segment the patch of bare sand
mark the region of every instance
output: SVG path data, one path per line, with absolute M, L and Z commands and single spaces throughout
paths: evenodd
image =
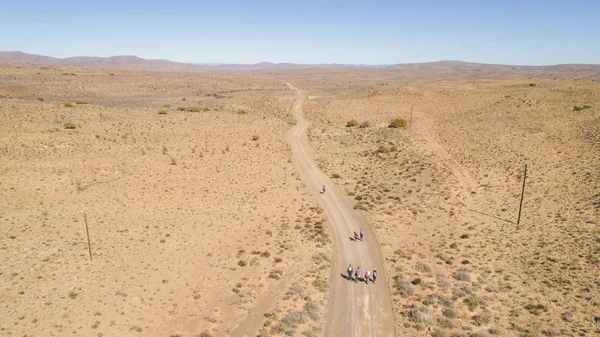
M 235 331 L 250 335 L 256 334 L 264 321 L 269 332 L 280 334 L 295 328 L 301 331 L 320 331 L 326 296 L 326 282 L 321 275 L 329 275 L 330 244 L 320 210 L 293 169 L 287 135 L 292 119 L 288 112 L 294 97 L 280 82 L 239 75 L 162 74 L 133 71 L 111 72 L 72 67 L 7 64 L 0 66 L 0 216 L 0 284 L 1 332 L 14 335 L 152 336 L 181 335 L 226 336 Z M 294 310 L 307 319 L 278 331 L 281 320 Z M 89 261 L 83 211 L 89 222 L 93 261 Z M 257 316 L 260 324 L 243 325 Z M 74 129 L 65 129 L 65 123 L 73 123 Z
M 353 82 L 353 88 L 341 77 L 337 79 L 296 81 L 297 85 L 314 88 L 306 93 L 317 98 L 305 101 L 305 111 L 313 123 L 309 136 L 320 167 L 338 182 L 372 224 L 386 262 L 397 314 L 397 333 L 412 335 L 460 336 L 469 335 L 483 336 L 496 334 L 514 336 L 591 335 L 600 333 L 593 316 L 600 316 L 600 280 L 598 276 L 600 245 L 599 215 L 600 165 L 598 154 L 598 127 L 600 100 L 598 83 L 588 81 L 538 80 L 525 79 L 396 83 Z M 524 160 L 530 164 L 521 227 L 516 226 Z M 388 129 L 389 121 L 399 116 L 409 120 L 411 103 L 414 107 L 413 129 Z M 350 119 L 355 119 L 364 127 L 345 127 Z

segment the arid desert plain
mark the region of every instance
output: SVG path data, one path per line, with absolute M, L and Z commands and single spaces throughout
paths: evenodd
M 165 72 L 81 66 L 0 63 L 0 336 L 158 336 L 162 337 L 257 336 L 600 336 L 600 82 L 567 71 L 553 76 L 533 73 L 427 76 L 398 76 L 411 69 L 304 69 L 240 71 Z M 378 271 L 377 281 L 353 282 L 345 275 L 348 265 Z M 526 162 L 527 173 L 521 220 L 517 221 Z M 366 232 L 363 242 L 349 239 L 361 227 Z M 407 123 L 394 129 L 389 123 L 399 117 Z

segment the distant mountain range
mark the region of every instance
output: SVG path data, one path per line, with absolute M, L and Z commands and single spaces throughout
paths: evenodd
M 600 65 L 580 64 L 567 64 L 544 66 L 521 66 L 484 64 L 454 61 L 445 61 L 422 63 L 414 63 L 376 66 L 360 64 L 356 65 L 346 64 L 306 64 L 261 62 L 256 64 L 199 64 L 176 62 L 159 59 L 145 59 L 135 56 L 89 57 L 79 57 L 57 58 L 14 51 L 0 52 L 0 62 L 22 62 L 36 64 L 65 65 L 76 65 L 117 69 L 138 69 L 156 71 L 192 72 L 213 71 L 257 71 L 268 72 L 273 71 L 280 72 L 284 70 L 308 72 L 312 69 L 353 69 L 357 71 L 372 69 L 390 74 L 391 78 L 408 80 L 417 79 L 454 78 L 484 78 L 504 76 L 524 76 L 547 77 L 600 80 Z
M 197 71 L 216 70 L 220 69 L 224 70 L 247 71 L 270 69 L 295 69 L 318 68 L 377 67 L 385 67 L 383 66 L 356 65 L 342 64 L 304 64 L 263 62 L 255 64 L 185 63 L 159 59 L 145 59 L 135 56 L 127 55 L 107 57 L 82 57 L 56 58 L 48 56 L 30 54 L 18 51 L 8 51 L 4 52 L 0 51 L 0 62 L 21 62 L 37 64 L 52 64 L 94 66 L 130 66 L 143 69 L 159 71 Z

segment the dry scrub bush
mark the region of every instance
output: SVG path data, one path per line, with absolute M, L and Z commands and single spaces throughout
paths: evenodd
M 453 307 L 447 307 L 442 310 L 442 313 L 445 317 L 450 318 L 455 318 L 459 316 L 459 310 Z
M 444 317 L 440 317 L 439 319 L 438 317 L 438 325 L 443 328 L 446 329 L 451 329 L 455 327 L 455 325 L 452 320 L 449 319 Z
M 88 103 L 82 100 L 76 100 L 75 103 L 81 105 L 86 104 Z
M 64 124 L 64 128 L 67 129 L 75 129 L 76 127 L 77 126 L 73 123 L 71 122 L 67 122 L 65 123 Z
M 414 289 L 411 283 L 408 281 L 402 278 L 403 277 L 399 275 L 394 278 L 395 286 L 396 289 L 400 296 L 404 298 L 411 296 L 414 294 Z
M 313 286 L 315 286 L 319 291 L 324 292 L 327 290 L 329 285 L 328 284 L 327 280 L 321 277 L 322 276 L 317 276 L 315 280 L 313 282 Z
M 454 276 L 456 280 L 463 281 L 470 281 L 470 274 L 465 270 L 461 269 L 456 272 Z
M 347 122 L 346 127 L 354 127 L 359 125 L 358 121 L 354 120 L 356 119 L 352 119 Z
M 162 109 L 161 109 L 156 113 L 163 115 L 167 113 L 166 110 Z
M 425 263 L 421 261 L 418 261 L 416 264 L 416 268 L 424 272 L 430 273 L 432 272 L 432 268 L 430 266 Z
M 303 308 L 304 310 L 312 320 L 317 321 L 319 320 L 320 315 L 320 311 L 318 305 L 313 301 L 309 298 L 305 304 Z
M 405 119 L 401 118 L 397 118 L 393 120 L 390 123 L 389 127 L 392 128 L 404 128 L 407 126 L 407 122 Z
M 295 329 L 297 328 L 299 324 L 305 324 L 305 316 L 306 314 L 302 311 L 290 311 L 278 322 L 271 328 L 271 334 L 280 334 L 285 333 L 287 336 L 289 332 L 290 333 L 294 334 Z
M 422 307 L 417 309 L 417 308 L 413 309 L 408 312 L 408 316 L 410 321 L 416 323 L 431 323 L 431 317 L 427 311 L 427 307 Z
M 67 102 L 63 104 L 65 105 L 63 106 L 68 107 L 73 107 L 73 104 L 69 102 Z

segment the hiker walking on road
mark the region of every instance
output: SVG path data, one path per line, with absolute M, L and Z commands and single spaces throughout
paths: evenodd
M 347 271 L 348 275 L 348 279 L 351 280 L 352 280 L 352 273 L 353 269 L 351 264 L 349 264 Z
M 322 188 L 322 194 L 325 194 L 326 190 L 325 185 L 323 185 Z
M 361 267 L 357 266 L 355 272 L 355 282 L 357 282 L 360 276 L 360 268 Z
M 362 242 L 364 235 L 364 230 L 362 229 L 360 229 L 360 239 Z
M 377 282 L 376 281 L 377 276 L 377 272 L 376 269 L 374 269 L 372 274 L 373 276 L 373 283 Z

